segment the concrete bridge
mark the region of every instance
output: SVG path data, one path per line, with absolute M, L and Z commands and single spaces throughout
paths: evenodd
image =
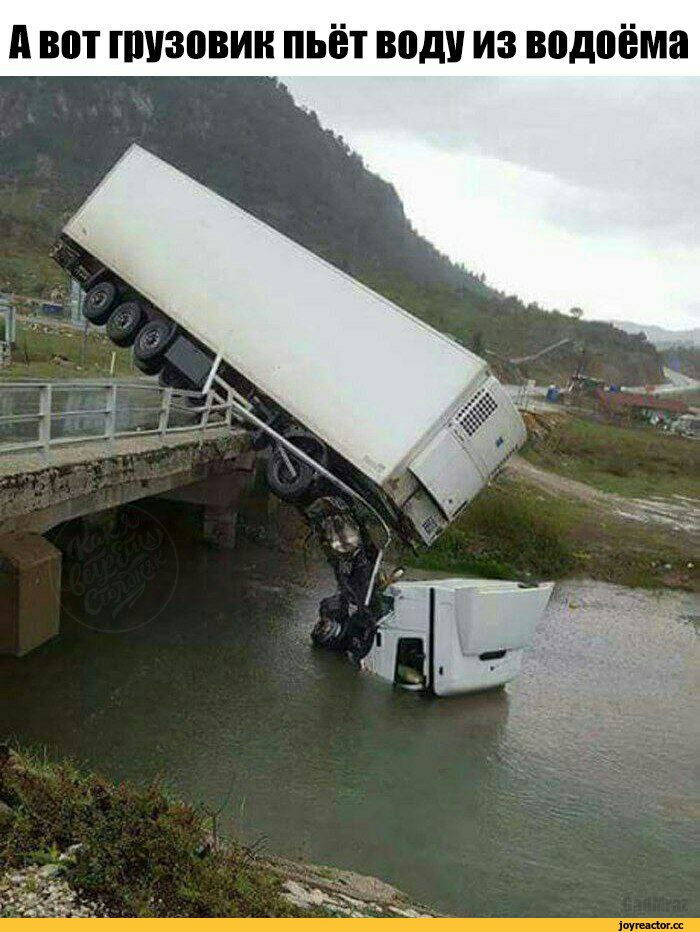
M 61 553 L 41 535 L 55 526 L 75 518 L 91 516 L 143 498 L 163 496 L 203 505 L 203 536 L 222 546 L 234 546 L 239 495 L 252 480 L 254 463 L 247 432 L 232 417 L 230 403 L 161 388 L 151 383 L 0 383 L 0 653 L 24 654 L 58 632 L 59 619 Z

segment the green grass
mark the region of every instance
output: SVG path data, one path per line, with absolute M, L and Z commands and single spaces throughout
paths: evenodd
M 571 417 L 553 425 L 551 432 L 539 438 L 532 438 L 523 454 L 534 465 L 593 486 L 604 491 L 628 497 L 665 497 L 683 495 L 700 498 L 700 445 L 689 439 L 659 431 L 651 427 L 624 427 Z
M 12 752 L 0 746 L 0 800 L 10 807 L 11 817 L 0 820 L 0 870 L 58 861 L 59 854 L 75 844 L 80 846 L 72 858 L 59 862 L 69 884 L 86 898 L 102 902 L 113 915 L 143 917 L 294 916 L 294 911 L 279 894 L 280 882 L 249 850 L 235 843 L 220 846 L 212 835 L 212 816 L 175 798 L 157 783 L 143 790 L 127 783 L 115 784 L 66 762 L 54 763 L 39 755 Z
M 406 557 L 407 564 L 423 569 L 496 578 L 527 579 L 557 579 L 583 576 L 628 586 L 651 588 L 667 586 L 692 589 L 694 585 L 695 568 L 687 566 L 695 560 L 692 541 L 674 534 L 662 526 L 625 521 L 607 509 L 549 494 L 523 483 L 505 477 L 482 493 L 428 552 Z
M 432 548 L 414 561 L 414 565 L 427 569 L 451 571 L 495 578 L 542 577 L 561 577 L 574 568 L 574 561 L 562 524 L 562 516 L 556 508 L 545 509 L 514 484 L 501 483 L 484 491 L 469 507 L 462 518 L 445 533 Z
M 17 347 L 13 352 L 11 365 L 0 369 L 0 379 L 42 378 L 47 379 L 72 379 L 105 377 L 109 375 L 112 353 L 116 351 L 115 362 L 115 376 L 136 376 L 140 375 L 132 367 L 130 351 L 117 349 L 109 340 L 100 333 L 91 330 L 85 343 L 82 331 L 61 329 L 47 324 L 31 324 L 21 315 L 18 320 Z
M 56 288 L 67 293 L 68 277 L 48 256 L 49 246 L 62 224 L 63 212 L 59 203 L 60 195 L 50 189 L 45 189 L 10 185 L 0 187 L 0 227 L 3 232 L 0 250 L 0 290 L 39 297 L 48 297 Z
M 0 253 L 0 291 L 7 291 L 24 295 L 48 297 L 57 288 L 66 289 L 66 276 L 50 258 L 37 255 L 35 251 L 16 246 L 11 251 Z

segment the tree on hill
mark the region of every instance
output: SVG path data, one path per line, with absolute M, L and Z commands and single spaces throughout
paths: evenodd
M 483 334 L 481 331 L 476 331 L 469 342 L 469 349 L 477 355 L 483 357 L 485 350 L 485 344 Z

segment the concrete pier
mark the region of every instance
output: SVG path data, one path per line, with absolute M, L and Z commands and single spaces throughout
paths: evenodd
M 25 533 L 0 534 L 0 654 L 22 656 L 55 636 L 59 630 L 61 571 L 61 552 L 40 535 Z
M 233 549 L 235 545 L 238 520 L 238 509 L 241 496 L 252 486 L 255 470 L 255 454 L 250 451 L 242 454 L 232 463 L 225 466 L 212 464 L 208 477 L 205 481 L 183 487 L 164 494 L 160 497 L 204 506 L 202 530 L 204 539 L 216 546 L 226 549 Z

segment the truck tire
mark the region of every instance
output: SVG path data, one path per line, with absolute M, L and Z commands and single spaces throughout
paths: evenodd
M 322 599 L 319 606 L 319 618 L 311 632 L 311 639 L 314 646 L 335 652 L 344 652 L 347 648 L 350 622 L 347 603 L 339 593 L 332 596 Z
M 159 384 L 163 387 L 170 387 L 174 389 L 190 392 L 196 392 L 197 388 L 188 377 L 181 372 L 173 365 L 166 361 L 159 375 Z M 196 396 L 192 395 L 185 396 L 182 400 L 186 404 L 192 407 L 198 407 L 204 404 L 204 395 L 198 394 Z
M 162 367 L 162 360 L 159 359 L 143 361 L 138 358 L 134 355 L 133 360 L 135 367 L 141 372 L 146 375 L 157 375 L 160 371 Z
M 314 646 L 333 652 L 345 652 L 348 646 L 348 634 L 349 622 L 342 622 L 336 619 L 319 619 L 313 629 L 311 635 L 311 639 Z
M 266 468 L 266 478 L 271 491 L 284 501 L 297 504 L 313 497 L 320 483 L 321 477 L 312 467 L 298 459 L 291 453 L 277 446 L 271 451 Z M 312 434 L 301 430 L 293 430 L 285 433 L 285 438 L 310 456 L 322 466 L 327 466 L 328 452 L 324 443 Z M 289 468 L 290 462 L 294 473 Z
M 142 328 L 138 334 L 134 343 L 133 351 L 135 363 L 142 371 L 153 374 L 159 371 L 163 366 L 165 353 L 174 340 L 177 333 L 177 326 L 169 321 L 160 319 L 151 321 Z
M 83 304 L 82 313 L 90 322 L 98 326 L 104 325 L 110 316 L 112 309 L 117 298 L 117 288 L 111 281 L 104 281 L 95 286 L 88 291 Z
M 174 389 L 190 392 L 197 392 L 197 387 L 189 379 L 174 366 L 166 361 L 159 375 L 159 384 L 163 387 L 170 387 Z M 179 399 L 180 403 L 183 403 L 189 407 L 197 408 L 203 406 L 205 400 L 205 396 L 201 394 L 195 395 L 187 395 Z
M 178 389 L 189 390 L 189 383 L 185 376 L 180 373 L 175 367 L 166 362 L 159 374 L 159 383 L 161 387 L 170 387 L 174 389 Z
M 114 344 L 122 348 L 132 346 L 139 331 L 145 322 L 146 315 L 144 309 L 138 301 L 128 301 L 117 306 L 111 313 L 106 325 L 106 334 Z

